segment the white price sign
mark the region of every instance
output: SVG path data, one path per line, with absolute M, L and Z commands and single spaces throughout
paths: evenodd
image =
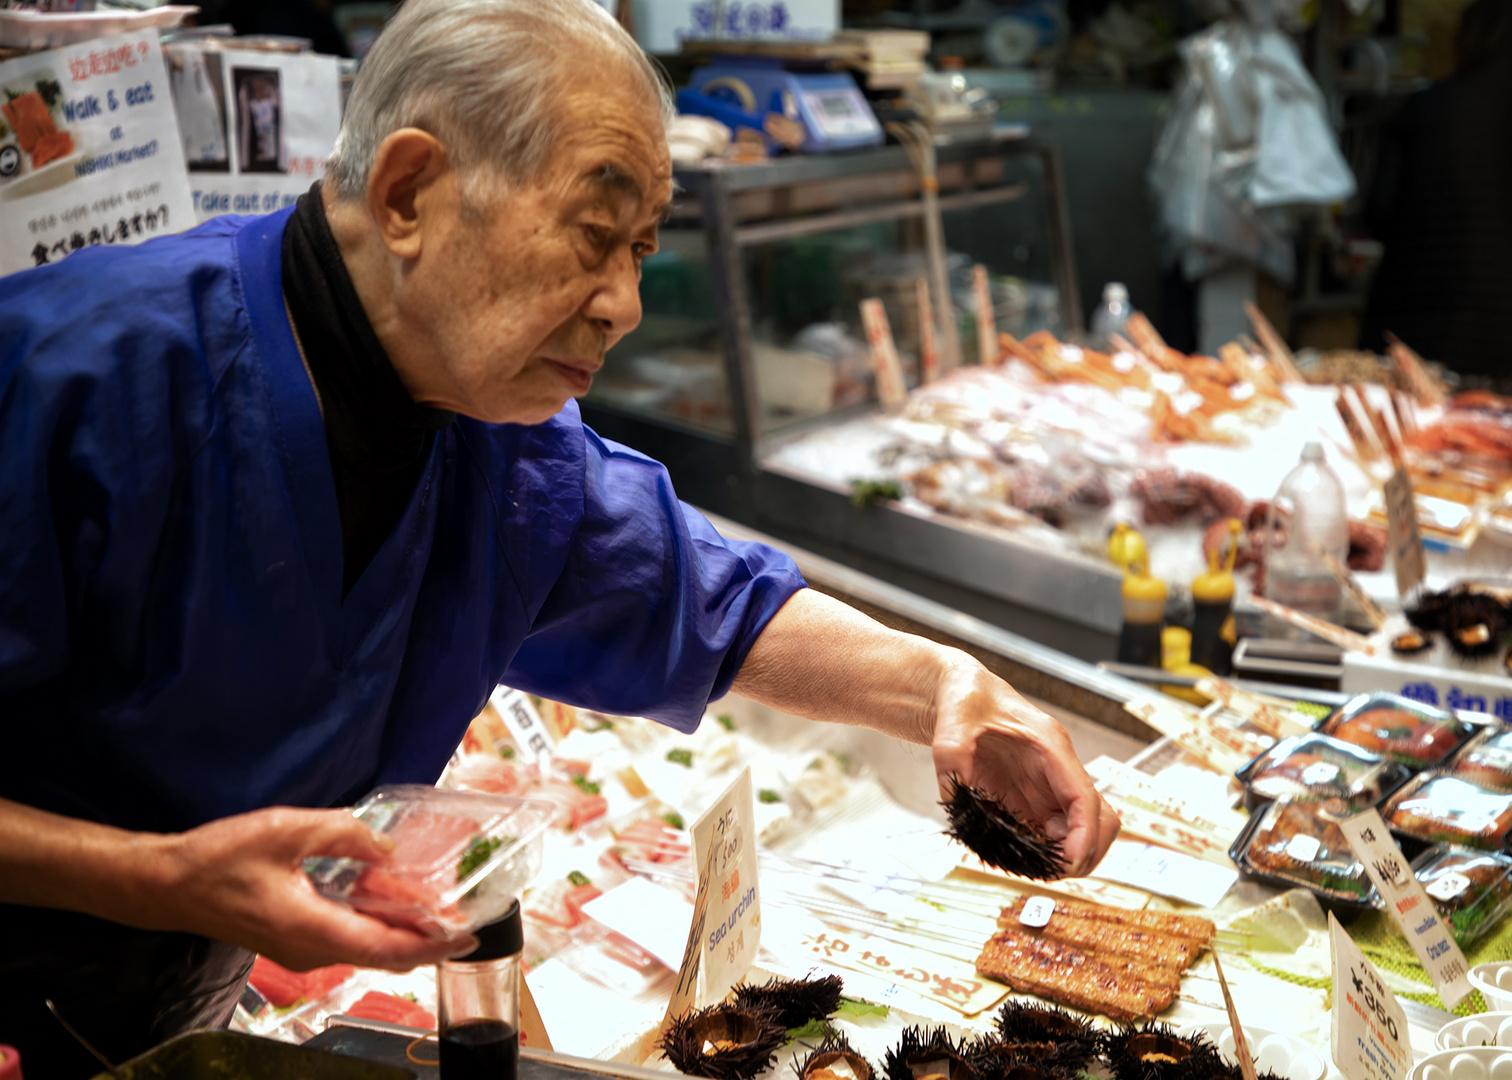
M 1471 992 L 1465 959 L 1429 896 L 1411 871 L 1406 859 L 1377 811 L 1370 809 L 1340 823 L 1340 829 L 1379 892 L 1393 921 L 1411 946 L 1445 1004 L 1451 1008 Z
M 692 829 L 694 864 L 699 870 L 692 922 L 677 981 L 663 1024 L 697 1006 L 699 998 L 718 1001 L 747 973 L 759 950 L 761 925 L 754 826 L 754 803 L 749 766 L 697 820 Z
M 1413 1062 L 1405 1013 L 1376 970 L 1330 912 L 1333 998 L 1332 1015 L 1332 1055 L 1335 1064 L 1348 1080 L 1402 1080 Z

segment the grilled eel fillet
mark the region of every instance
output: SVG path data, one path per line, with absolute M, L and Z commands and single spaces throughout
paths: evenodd
M 1055 913 L 1115 924 L 1122 927 L 1191 940 L 1205 947 L 1215 934 L 1215 924 L 1209 920 L 1198 917 L 1166 912 L 1124 910 L 1087 902 L 1055 898 Z M 1026 899 L 1021 897 L 1003 910 L 1000 924 L 1009 919 L 1016 923 Z
M 1201 948 L 1187 940 L 1119 926 L 1115 924 L 1062 914 L 1057 909 L 1043 928 L 1034 928 L 1036 936 L 1073 946 L 1105 960 L 1118 959 L 1149 967 L 1165 969 L 1179 976 L 1200 954 Z M 999 929 L 1018 926 L 1016 918 L 1000 917 Z
M 1001 930 L 988 941 L 976 962 L 977 973 L 1004 983 L 1017 992 L 1032 993 L 1057 1003 L 1126 1022 L 1152 1017 L 1167 1009 L 1174 1002 L 1176 991 L 1141 980 L 1138 965 L 1117 965 L 1099 960 L 1074 947 L 1009 928 Z

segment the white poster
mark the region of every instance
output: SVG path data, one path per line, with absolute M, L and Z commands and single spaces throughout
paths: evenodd
M 646 51 L 657 54 L 679 53 L 684 39 L 825 39 L 839 29 L 840 4 L 835 0 L 632 0 L 637 39 Z
M 313 54 L 290 54 L 243 50 L 218 50 L 187 46 L 170 48 L 177 105 L 196 217 L 200 222 L 222 214 L 259 214 L 289 206 L 323 174 L 340 126 L 340 82 L 338 58 Z
M 79 248 L 101 244 L 133 244 L 195 225 L 183 156 L 157 30 L 151 29 L 93 40 L 0 63 L 0 269 L 0 275 L 57 261 Z

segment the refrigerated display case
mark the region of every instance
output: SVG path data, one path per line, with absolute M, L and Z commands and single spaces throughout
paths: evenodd
M 642 324 L 612 350 L 582 410 L 591 427 L 666 462 L 683 499 L 802 543 L 1086 657 L 1105 654 L 1119 621 L 1116 574 L 1096 561 L 938 515 L 851 505 L 848 490 L 777 467 L 771 455 L 787 441 L 879 406 L 859 316 L 859 301 L 874 296 L 883 301 L 910 387 L 920 380 L 919 282 L 928 276 L 922 177 L 903 148 L 894 146 L 846 154 L 794 157 L 753 165 L 677 168 L 678 202 L 661 235 L 660 250 L 643 264 Z M 1019 127 L 988 138 L 937 146 L 938 201 L 955 322 L 965 362 L 977 359 L 972 267 L 987 267 L 996 328 L 1021 335 L 1040 328 L 1063 334 L 1083 324 L 1057 148 Z

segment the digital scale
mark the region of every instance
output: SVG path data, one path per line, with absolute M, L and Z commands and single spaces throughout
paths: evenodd
M 732 127 L 749 127 L 770 136 L 764 120 L 772 112 L 802 126 L 805 138 L 797 149 L 805 153 L 845 150 L 881 144 L 884 140 L 883 129 L 849 72 L 798 72 L 787 69 L 781 59 L 740 56 L 716 56 L 712 64 L 694 71 L 690 86 L 677 94 L 679 111 L 712 117 Z

